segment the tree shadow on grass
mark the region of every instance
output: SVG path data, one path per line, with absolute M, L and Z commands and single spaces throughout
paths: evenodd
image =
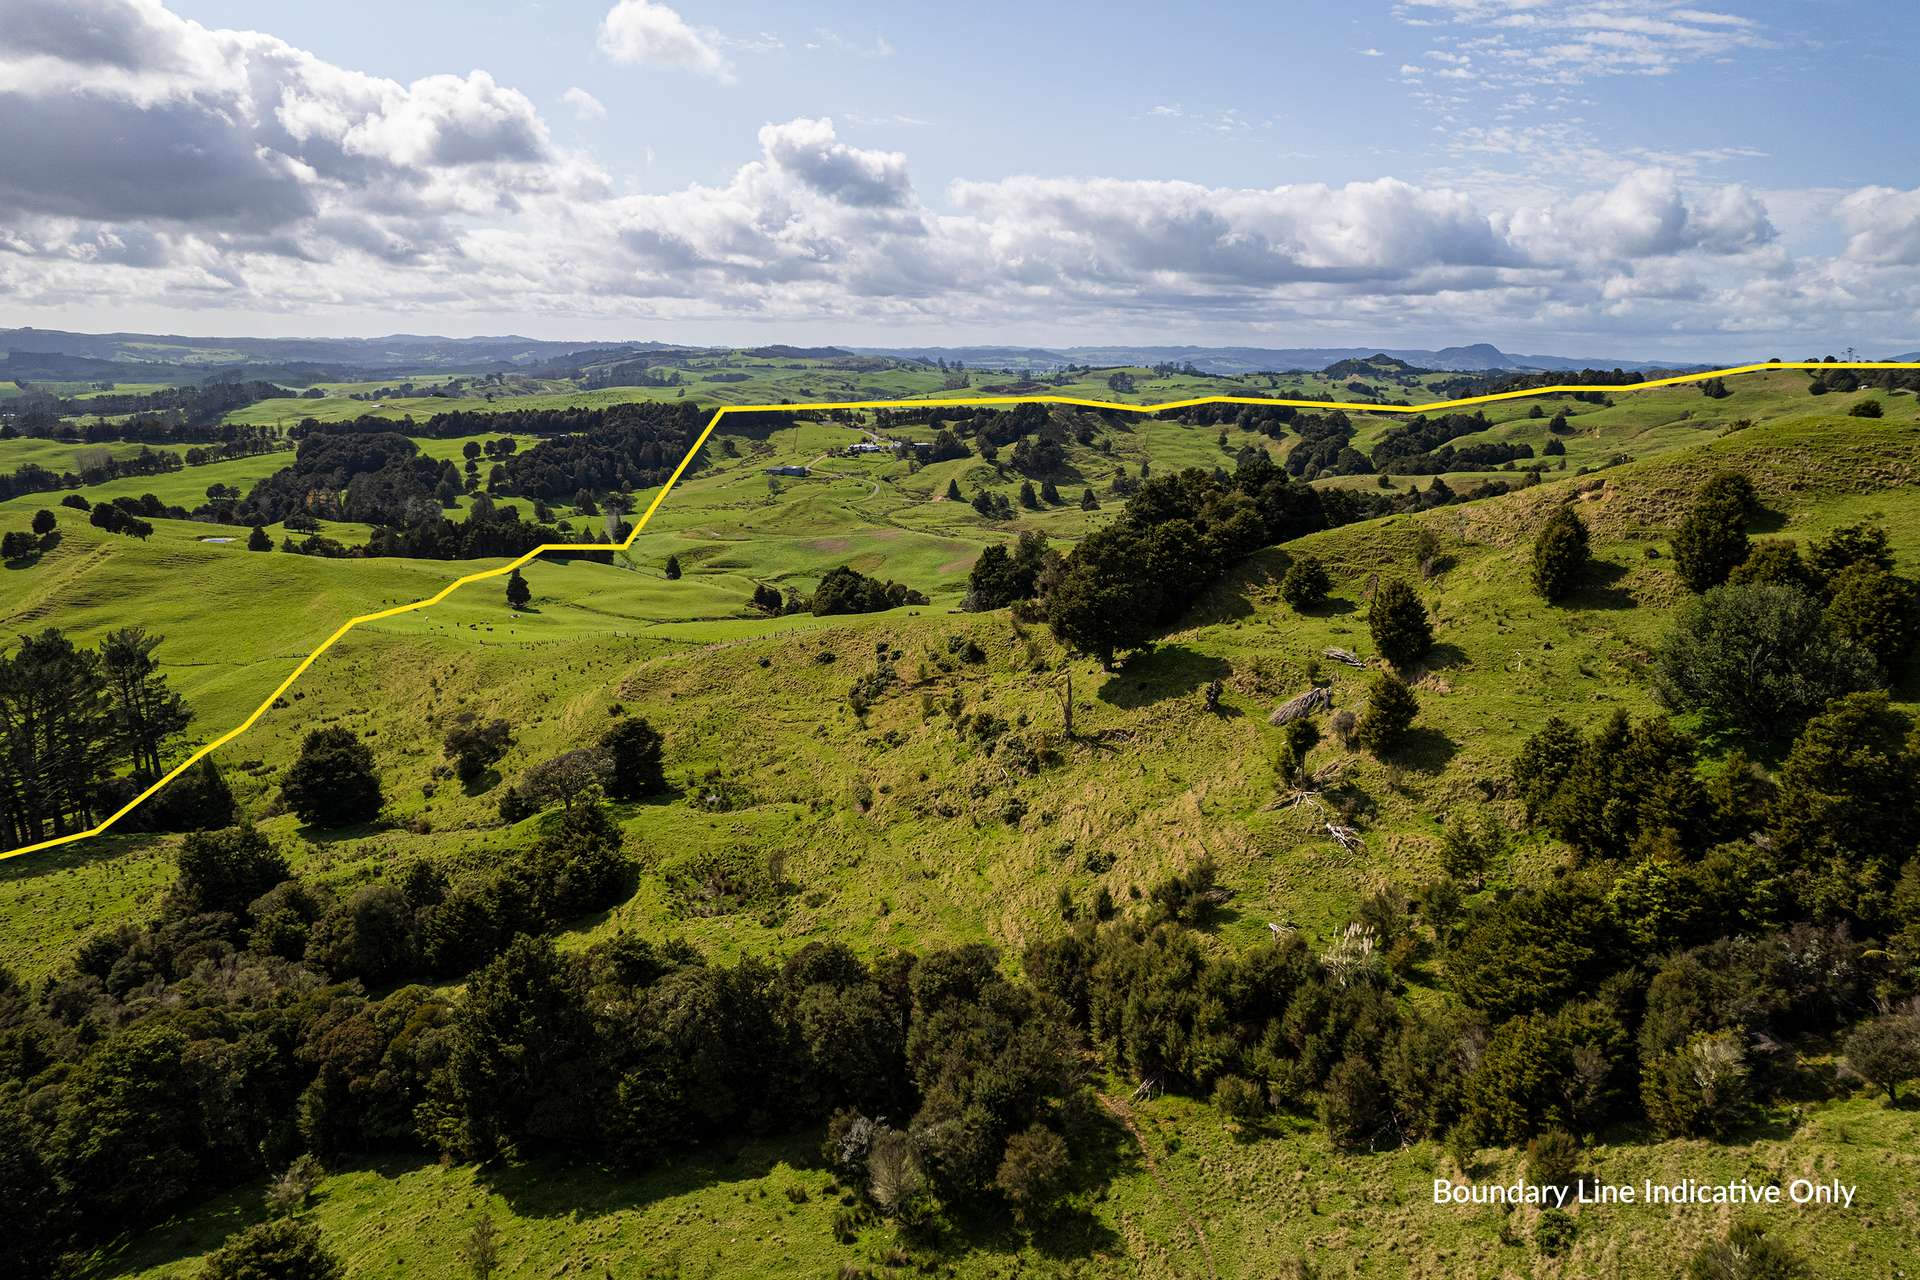
M 1181 644 L 1161 646 L 1130 658 L 1122 669 L 1109 677 L 1098 690 L 1097 698 L 1119 708 L 1133 709 L 1196 693 L 1213 680 L 1223 680 L 1232 672 L 1229 664 L 1218 657 L 1199 653 Z
M 1467 664 L 1467 655 L 1461 647 L 1450 642 L 1442 641 L 1434 644 L 1420 661 L 1420 666 L 1428 671 L 1438 671 L 1461 667 Z
M 1579 584 L 1566 598 L 1565 604 L 1572 608 L 1615 610 L 1632 609 L 1638 602 L 1621 584 L 1629 574 L 1627 567 L 1610 561 L 1597 559 L 1591 561 Z
M 1408 729 L 1391 754 L 1392 762 L 1415 772 L 1429 774 L 1439 774 L 1459 751 L 1458 744 L 1443 732 L 1428 726 L 1416 726 Z
M 816 1163 L 817 1144 L 799 1133 L 775 1138 L 719 1145 L 699 1152 L 677 1154 L 642 1172 L 626 1172 L 592 1159 L 552 1157 L 487 1165 L 476 1170 L 476 1180 L 508 1203 L 517 1217 L 584 1220 L 638 1209 L 659 1200 L 692 1194 L 719 1184 L 750 1182 L 767 1177 L 780 1163 L 804 1169 Z
M 115 831 L 65 845 L 0 861 L 0 882 L 28 880 L 59 872 L 79 869 L 143 852 L 143 847 L 166 839 L 163 833 Z

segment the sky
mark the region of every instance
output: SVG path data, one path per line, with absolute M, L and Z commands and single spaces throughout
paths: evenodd
M 1911 0 L 1821 0 L 1713 5 L 1676 0 L 1354 0 L 1320 3 L 775 4 L 751 0 L 326 0 L 0 0 L 0 325 L 229 335 L 517 334 L 556 339 L 888 345 L 1127 343 L 1417 347 L 1483 340 L 1529 354 L 1735 359 L 1920 349 L 1920 91 L 1905 59 L 1920 22 Z

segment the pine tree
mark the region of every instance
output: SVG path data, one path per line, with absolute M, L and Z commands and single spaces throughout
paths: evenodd
M 510 572 L 506 587 L 506 600 L 510 607 L 516 611 L 524 608 L 531 599 L 531 589 L 517 568 L 516 569 Z
M 248 551 L 272 551 L 274 543 L 261 524 L 255 524 L 250 531 L 247 545 Z
M 669 555 L 664 565 L 664 575 L 667 580 L 677 580 L 681 578 L 682 574 L 681 566 L 676 555 Z
M 1575 589 L 1590 562 L 1588 530 L 1583 520 L 1570 508 L 1563 507 L 1555 512 L 1537 536 L 1533 545 L 1532 580 L 1535 591 L 1548 602 L 1557 604 Z
M 1393 673 L 1383 671 L 1375 674 L 1369 686 L 1367 703 L 1356 728 L 1355 738 L 1359 745 L 1376 755 L 1386 754 L 1401 742 L 1419 710 L 1418 701 L 1409 686 Z
M 946 500 L 958 502 L 965 501 L 956 479 L 950 479 L 945 494 Z
M 1369 610 L 1369 628 L 1375 647 L 1387 661 L 1397 667 L 1405 667 L 1425 656 L 1433 646 L 1432 628 L 1423 605 L 1412 587 L 1403 580 L 1395 579 L 1383 584 L 1376 593 Z

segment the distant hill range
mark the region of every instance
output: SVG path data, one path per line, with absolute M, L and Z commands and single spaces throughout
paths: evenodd
M 634 360 L 665 364 L 720 349 L 650 341 L 549 341 L 510 335 L 462 338 L 401 334 L 364 338 L 283 338 L 199 337 L 123 332 L 94 334 L 26 327 L 0 330 L 0 379 L 164 381 L 183 382 L 215 377 L 267 377 L 288 382 L 386 376 L 416 372 L 481 373 L 500 371 L 563 377 L 594 366 Z M 1098 367 L 1175 365 L 1215 375 L 1324 370 L 1339 363 L 1385 356 L 1418 370 L 1551 372 L 1587 369 L 1698 370 L 1716 366 L 1676 361 L 1506 353 L 1488 342 L 1432 349 L 1367 347 L 1307 348 L 1112 345 L 1047 348 L 1020 346 L 878 347 L 767 345 L 743 349 L 746 354 L 773 359 L 852 361 L 886 359 L 1038 372 L 1073 365 Z M 1920 361 L 1920 352 L 1886 358 Z
M 1384 355 L 1418 369 L 1466 372 L 1501 370 L 1528 371 L 1575 371 L 1583 369 L 1705 369 L 1713 365 L 1660 360 L 1509 354 L 1486 342 L 1436 349 L 1400 349 L 1375 347 L 1287 348 L 1172 346 L 1080 346 L 1048 349 L 1027 347 L 851 348 L 858 353 L 990 367 L 1048 369 L 1064 365 L 1119 366 L 1189 365 L 1203 373 L 1227 374 L 1291 371 L 1318 371 L 1344 361 Z

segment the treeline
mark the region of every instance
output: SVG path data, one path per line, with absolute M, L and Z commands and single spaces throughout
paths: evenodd
M 335 558 L 359 556 L 403 556 L 434 559 L 464 559 L 519 555 L 540 545 L 568 541 L 557 529 L 521 519 L 516 508 L 496 505 L 484 492 L 476 495 L 463 522 L 448 521 L 443 514 L 466 490 L 454 463 L 425 457 L 411 439 L 392 431 L 369 434 L 326 432 L 308 434 L 301 439 L 293 464 L 258 482 L 232 514 L 236 522 L 262 524 L 286 521 L 290 529 L 324 518 L 375 525 L 365 545 L 354 547 L 312 533 L 300 542 L 288 537 L 283 549 Z
M 1119 518 L 1084 538 L 1067 557 L 1049 549 L 1040 535 L 1022 535 L 1011 552 L 1003 545 L 986 548 L 970 573 L 966 607 L 985 610 L 1018 603 L 1034 617 L 1045 619 L 1062 642 L 1109 665 L 1118 654 L 1147 647 L 1157 632 L 1178 618 L 1230 567 L 1253 550 L 1322 529 L 1401 510 L 1415 510 L 1503 490 L 1492 486 L 1460 495 L 1437 480 L 1426 492 L 1399 494 L 1316 488 L 1295 482 L 1262 449 L 1244 449 L 1232 475 L 1195 469 L 1129 484 L 1132 492 Z
M 28 463 L 10 473 L 0 473 L 0 501 L 26 494 L 78 488 L 127 477 L 169 474 L 188 466 L 195 466 L 273 451 L 281 446 L 264 428 L 247 428 L 237 431 L 233 439 L 207 447 L 195 445 L 182 453 L 143 446 L 137 454 L 118 459 L 102 446 L 78 448 L 72 471 L 57 473 L 39 464 Z
M 898 582 L 874 578 L 844 565 L 828 570 L 811 596 L 802 596 L 791 587 L 784 597 L 777 589 L 766 584 L 757 584 L 749 602 L 753 609 L 769 615 L 809 613 L 820 616 L 874 613 L 910 605 L 924 605 L 930 602 L 924 594 Z
M 1854 1075 L 1888 1091 L 1920 1073 L 1920 1016 L 1900 1011 L 1920 990 L 1920 741 L 1909 718 L 1874 692 L 1844 698 L 1812 721 L 1771 780 L 1737 758 L 1723 774 L 1701 773 L 1695 743 L 1660 720 L 1631 721 L 1621 713 L 1585 735 L 1556 720 L 1526 745 L 1511 773 L 1531 826 L 1572 846 L 1576 867 L 1554 883 L 1478 894 L 1484 875 L 1507 856 L 1507 836 L 1491 823 L 1456 820 L 1446 835 L 1447 877 L 1410 898 L 1388 889 L 1361 903 L 1353 923 L 1316 956 L 1297 934 L 1227 956 L 1200 946 L 1181 922 L 1204 919 L 1214 896 L 1207 866 L 1156 888 L 1148 917 L 1097 923 L 1114 909 L 1109 898 L 1074 933 L 1032 944 L 1023 967 L 1034 983 L 1064 1002 L 1112 1067 L 1147 1086 L 1201 1094 L 1249 1125 L 1274 1112 L 1316 1111 L 1335 1145 L 1369 1150 L 1427 1138 L 1448 1140 L 1466 1167 L 1480 1146 L 1521 1144 L 1548 1134 L 1584 1140 L 1625 1123 L 1665 1136 L 1723 1136 L 1754 1122 L 1769 1103 L 1825 1097 L 1846 1088 L 1814 1061 L 1835 1035 Z M 1395 994 L 1416 971 L 1444 978 L 1448 995 L 1413 1003 Z
M 191 713 L 160 672 L 155 655 L 162 638 L 132 626 L 108 633 L 96 651 L 79 648 L 56 629 L 25 638 L 15 652 L 0 656 L 0 826 L 11 848 L 85 828 L 119 807 L 163 772 L 164 754 L 190 722 Z M 211 766 L 182 780 L 142 817 L 164 828 L 230 821 L 233 800 Z
M 263 400 L 288 396 L 288 391 L 270 381 L 215 381 L 196 386 L 181 386 L 140 393 L 98 393 L 85 398 L 65 398 L 55 401 L 55 411 L 62 417 L 136 415 L 179 428 L 203 428 L 217 425 L 226 414 Z
M 0 1192 L 10 1209 L 0 1271 L 37 1275 L 210 1189 L 279 1171 L 305 1152 L 328 1159 L 399 1150 L 476 1160 L 575 1152 L 640 1170 L 717 1139 L 824 1126 L 826 1157 L 876 1210 L 918 1227 L 947 1205 L 1005 1204 L 1041 1212 L 1073 1179 L 1071 1148 L 1092 1113 L 1079 1041 L 1055 1000 L 1004 978 L 986 947 L 863 962 L 841 945 L 812 944 L 779 963 L 710 964 L 684 943 L 650 943 L 624 934 L 565 957 L 532 933 L 626 894 L 631 866 L 596 803 L 582 799 L 512 864 L 455 878 L 426 862 L 342 898 L 288 875 L 286 863 L 260 834 L 244 827 L 188 837 L 177 879 L 154 922 L 94 937 L 59 974 L 31 990 L 0 969 Z M 476 949 L 467 923 L 502 893 L 528 901 L 525 933 Z M 476 962 L 462 995 L 392 983 L 461 970 Z
M 192 398 L 189 403 L 160 410 L 117 414 L 115 418 L 72 416 L 113 412 L 99 407 L 100 400 L 60 399 L 34 392 L 10 401 L 0 401 L 0 439 L 11 432 L 39 438 L 87 444 L 121 441 L 154 444 L 182 443 L 232 444 L 258 432 L 279 439 L 280 428 L 250 426 L 225 422 L 224 415 L 255 400 L 231 398 L 211 388 L 182 388 L 154 394 L 171 398 L 178 394 Z M 268 388 L 272 397 L 288 394 L 275 386 L 264 384 L 217 384 Z
M 474 430 L 521 430 L 545 436 L 532 448 L 505 460 L 496 490 L 551 501 L 565 501 L 581 489 L 599 491 L 640 489 L 661 485 L 686 455 L 713 412 L 689 400 L 670 403 L 612 405 L 602 409 L 558 411 L 572 426 L 542 416 L 523 426 L 502 423 L 478 427 Z M 774 426 L 757 419 L 788 415 L 757 415 L 756 426 Z M 688 469 L 697 469 L 703 461 L 697 456 Z

